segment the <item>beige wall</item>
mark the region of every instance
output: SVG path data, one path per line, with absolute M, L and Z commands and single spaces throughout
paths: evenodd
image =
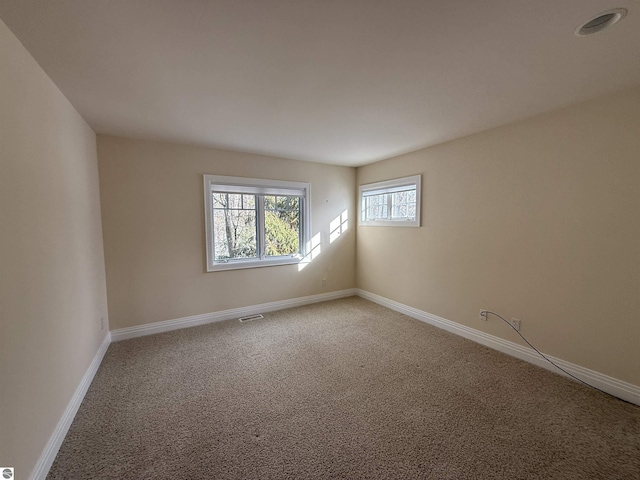
M 343 211 L 354 209 L 355 169 L 166 143 L 134 140 L 98 135 L 98 151 L 109 308 L 112 329 L 144 324 L 239 307 L 355 287 L 355 224 L 333 243 L 329 244 L 329 223 Z M 321 234 L 321 254 L 301 271 L 294 265 L 206 273 L 203 192 L 204 173 L 214 174 L 311 182 L 311 235 Z M 328 285 L 322 286 L 321 279 L 326 275 Z
M 417 173 L 423 175 L 422 228 L 358 227 L 357 280 L 360 288 L 512 341 L 519 341 L 512 330 L 495 318 L 486 323 L 477 320 L 480 307 L 522 320 L 522 333 L 544 352 L 640 386 L 640 87 L 624 92 L 357 169 L 358 185 Z
M 4 24 L 0 21 L 0 352 L 0 458 L 2 465 L 16 467 L 16 478 L 27 478 L 35 464 L 108 331 L 104 263 L 100 213 L 95 136 L 93 132 Z M 100 328 L 100 317 L 104 318 L 104 330 Z

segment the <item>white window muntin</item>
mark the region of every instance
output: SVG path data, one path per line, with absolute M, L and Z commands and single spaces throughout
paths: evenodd
M 416 175 L 407 177 L 363 185 L 359 186 L 359 225 L 364 226 L 395 226 L 416 227 L 420 227 L 421 184 L 421 175 Z M 409 218 L 402 216 L 394 216 L 394 211 L 393 198 L 394 193 L 415 191 L 415 216 Z M 365 210 L 369 201 L 375 197 L 382 197 L 387 205 L 378 205 L 386 214 L 384 218 L 368 219 Z
M 306 253 L 307 246 L 310 236 L 310 183 L 225 176 L 204 174 L 204 191 L 206 243 L 207 271 L 213 271 L 260 267 L 278 265 L 297 264 Z M 214 227 L 212 213 L 212 196 L 213 192 L 257 195 L 296 196 L 300 198 L 301 204 L 300 233 L 300 246 L 301 254 L 297 256 L 266 256 L 263 249 L 259 254 L 259 258 L 237 259 L 232 259 L 222 262 L 215 262 L 214 241 Z M 256 215 L 259 243 L 264 245 L 264 224 L 263 220 L 264 210 L 263 197 L 258 197 L 259 204 L 256 210 Z

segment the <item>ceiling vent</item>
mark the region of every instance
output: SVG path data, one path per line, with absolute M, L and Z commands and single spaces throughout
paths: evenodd
M 579 26 L 575 31 L 575 35 L 583 36 L 593 34 L 605 29 L 617 23 L 627 15 L 628 11 L 624 8 L 616 8 L 599 14 L 594 18 Z

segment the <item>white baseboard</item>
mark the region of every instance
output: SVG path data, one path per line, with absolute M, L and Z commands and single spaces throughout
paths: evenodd
M 109 332 L 107 333 L 97 352 L 79 384 L 49 440 L 46 445 L 29 478 L 31 480 L 44 480 L 46 477 L 79 408 L 90 385 L 99 367 L 111 341 Z
M 538 355 L 534 350 L 446 319 L 361 289 L 357 289 L 357 295 L 365 299 L 429 324 L 515 357 L 570 378 Z M 546 354 L 548 358 L 573 375 L 602 390 L 626 401 L 640 405 L 640 387 Z
M 356 289 L 346 289 L 337 291 L 278 301 L 231 309 L 157 322 L 114 330 L 110 331 L 112 341 L 118 341 L 190 327 L 237 318 L 249 315 L 274 311 L 306 305 L 356 295 Z
M 363 290 L 355 288 L 232 309 L 114 330 L 107 334 L 69 403 L 29 477 L 30 480 L 41 480 L 45 479 L 90 385 L 111 342 L 241 317 L 258 313 L 263 313 L 332 300 L 356 295 L 429 324 L 552 371 L 563 374 L 530 349 L 514 343 L 383 297 Z M 560 359 L 547 355 L 553 361 L 572 374 L 615 396 L 640 406 L 640 387 Z

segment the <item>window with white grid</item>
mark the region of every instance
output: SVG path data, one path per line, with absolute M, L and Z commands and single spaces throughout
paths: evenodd
M 359 201 L 360 205 L 359 226 L 401 226 L 420 227 L 420 219 L 421 175 L 407 177 L 359 186 Z
M 209 175 L 204 175 L 207 258 L 207 271 L 258 267 L 298 263 L 304 255 L 309 235 L 309 193 L 310 185 L 307 183 Z

